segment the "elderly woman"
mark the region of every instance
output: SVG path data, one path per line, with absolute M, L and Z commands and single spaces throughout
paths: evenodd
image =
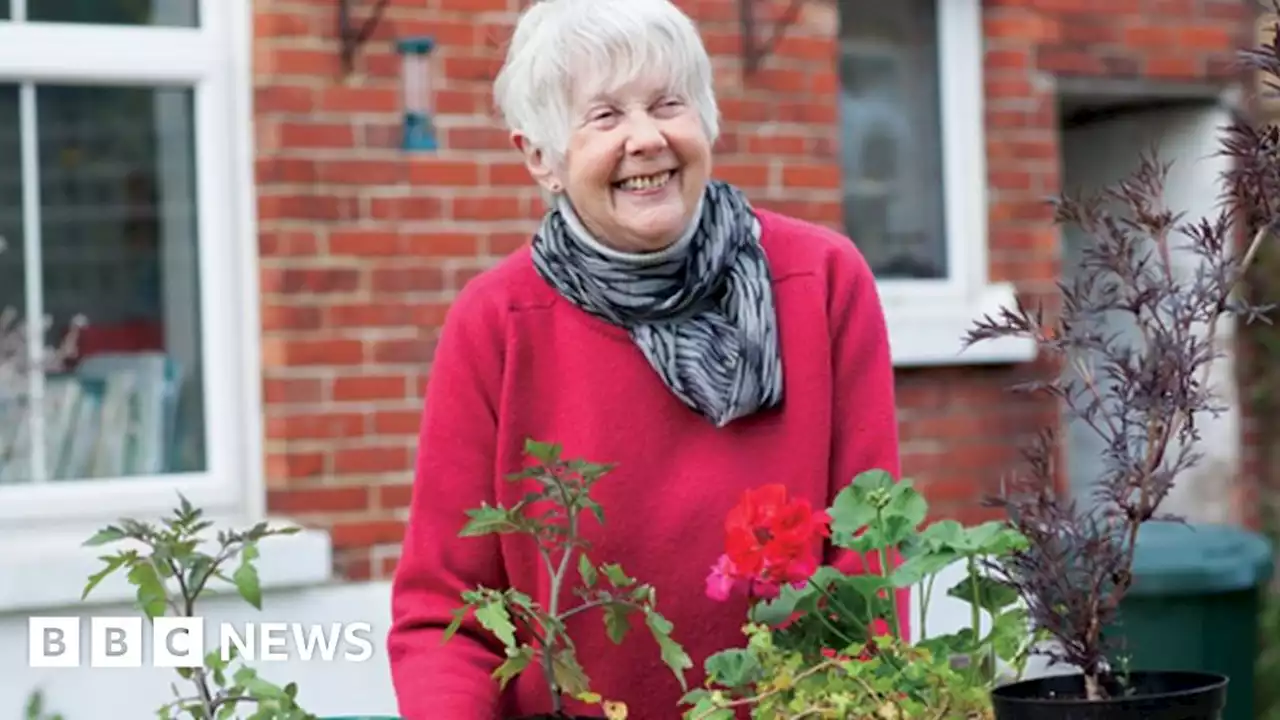
M 514 142 L 550 207 L 530 244 L 465 286 L 447 318 L 430 374 L 407 534 L 395 579 L 390 655 L 401 711 L 408 720 L 487 720 L 549 711 L 550 703 L 539 672 L 527 672 L 502 691 L 490 673 L 502 659 L 501 647 L 473 620 L 445 644 L 440 641 L 464 590 L 480 585 L 548 592 L 547 572 L 530 546 L 510 537 L 457 538 L 468 508 L 515 502 L 522 492 L 504 477 L 522 467 L 525 438 L 561 443 L 567 456 L 617 464 L 595 490 L 608 522 L 588 529 L 596 557 L 656 586 L 659 606 L 695 663 L 690 683 L 700 683 L 705 656 L 741 643 L 745 604 L 711 602 L 703 593 L 708 571 L 724 550 L 724 517 L 745 490 L 774 481 L 821 508 L 858 472 L 875 467 L 899 473 L 893 378 L 884 320 L 872 273 L 850 239 L 808 222 L 757 209 L 735 187 L 713 179 L 712 147 L 719 132 L 711 64 L 693 22 L 667 0 L 546 0 L 533 4 L 520 19 L 494 91 Z M 615 647 L 597 616 L 573 624 L 579 657 L 599 694 L 627 702 L 634 720 L 678 718 L 681 690 L 642 628 Z

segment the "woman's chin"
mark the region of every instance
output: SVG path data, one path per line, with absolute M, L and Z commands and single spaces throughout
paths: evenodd
M 672 244 L 678 240 L 687 228 L 687 222 L 682 215 L 673 213 L 670 217 L 655 217 L 633 218 L 620 224 L 632 239 L 632 244 L 639 246 L 637 250 L 650 252 L 660 250 Z

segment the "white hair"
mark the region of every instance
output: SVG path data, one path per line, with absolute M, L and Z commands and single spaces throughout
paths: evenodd
M 694 22 L 669 0 L 536 0 L 519 18 L 504 64 L 494 83 L 495 102 L 509 129 L 524 134 L 557 165 L 563 160 L 571 129 L 571 103 L 575 90 L 610 91 L 643 75 L 656 74 L 697 111 L 710 141 L 714 143 L 719 135 L 719 112 L 714 94 L 711 62 Z

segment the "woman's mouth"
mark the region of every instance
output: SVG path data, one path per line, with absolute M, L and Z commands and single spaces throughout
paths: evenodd
M 665 171 L 657 174 L 642 176 L 635 176 L 614 184 L 615 188 L 631 193 L 645 194 L 659 191 L 667 185 L 676 176 L 676 171 Z

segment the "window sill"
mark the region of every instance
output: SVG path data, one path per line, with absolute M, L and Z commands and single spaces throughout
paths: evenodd
M 1005 338 L 984 341 L 962 350 L 963 337 L 973 328 L 975 322 L 987 315 L 994 317 L 1005 307 L 1015 307 L 1015 289 L 1009 284 L 990 284 L 973 296 L 926 295 L 907 287 L 881 289 L 891 349 L 892 361 L 895 367 L 959 366 L 970 365 L 1023 363 L 1037 357 L 1034 341 L 1015 338 Z
M 82 543 L 98 529 L 99 525 L 89 529 L 62 529 L 55 531 L 22 530 L 0 541 L 0 613 L 28 612 L 36 614 L 62 608 L 82 608 L 96 605 L 133 603 L 136 589 L 127 582 L 124 571 L 118 570 L 99 584 L 86 600 L 80 598 L 90 576 L 105 567 L 100 557 L 126 547 L 124 542 L 89 548 Z M 307 528 L 295 534 L 264 538 L 259 544 L 260 555 L 255 561 L 263 591 L 319 585 L 332 579 L 330 538 L 325 531 Z M 212 534 L 223 528 L 248 528 L 252 521 L 220 520 L 213 517 Z M 270 518 L 271 526 L 298 525 L 282 518 Z M 225 582 L 208 592 L 227 593 Z M 232 571 L 238 563 L 237 559 L 225 567 Z

